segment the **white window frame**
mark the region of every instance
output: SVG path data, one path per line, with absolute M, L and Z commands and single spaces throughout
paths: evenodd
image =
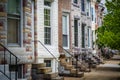
M 44 28 L 46 27 L 50 28 L 51 32 L 50 32 L 50 44 L 47 44 L 45 43 L 45 35 L 44 35 L 44 43 L 45 45 L 51 45 L 52 44 L 52 41 L 51 40 L 52 40 L 52 36 L 51 36 L 52 35 L 52 28 L 51 28 L 51 6 L 46 6 L 46 5 L 44 5 L 44 11 L 45 9 L 49 9 L 50 10 L 50 26 L 47 26 L 44 24 Z M 45 33 L 45 29 L 44 29 L 44 33 Z M 52 2 L 51 3 L 52 4 Z M 45 18 L 44 18 L 45 19 Z M 45 21 L 45 20 L 44 21 Z
M 69 39 L 70 38 L 70 35 L 69 35 L 69 13 L 65 13 L 64 11 L 62 15 L 62 17 L 65 16 L 67 17 L 67 39 L 68 39 L 67 43 L 68 42 L 67 44 L 69 45 L 67 47 L 63 46 L 65 49 L 69 49 L 69 46 L 70 46 L 70 40 Z M 62 32 L 62 37 L 63 37 L 63 32 Z M 64 27 L 62 26 L 62 27 Z M 63 29 L 63 28 L 62 28 Z M 63 41 L 63 40 L 62 41 Z

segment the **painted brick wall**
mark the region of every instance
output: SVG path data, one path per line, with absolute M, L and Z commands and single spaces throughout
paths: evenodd
M 51 36 L 52 40 L 51 38 L 52 43 L 51 41 L 52 44 L 50 45 L 45 45 L 57 58 L 59 56 L 58 47 L 58 0 L 53 0 L 51 10 Z M 37 30 L 36 31 L 37 35 L 36 35 L 38 40 L 41 41 L 44 45 L 44 0 L 37 0 L 37 12 L 36 10 L 37 19 L 36 24 L 37 22 L 36 26 Z M 41 45 L 38 41 L 37 46 L 37 55 L 38 53 L 37 57 L 39 58 L 38 61 L 39 62 L 41 63 L 42 62 L 44 61 L 39 59 L 49 58 L 53 58 L 54 57 L 50 55 L 52 54 L 48 53 L 48 51 L 42 46 Z

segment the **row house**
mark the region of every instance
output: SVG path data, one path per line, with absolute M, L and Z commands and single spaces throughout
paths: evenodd
M 34 1 L 32 0 L 0 0 L 0 44 L 4 45 L 2 46 L 0 46 L 0 68 L 1 66 L 0 70 L 2 70 L 2 69 L 6 71 L 7 70 L 14 71 L 12 72 L 16 71 L 15 67 L 17 66 L 17 72 L 18 78 L 30 78 L 30 74 L 31 64 L 33 62 L 34 58 L 34 43 L 31 41 L 34 40 L 34 6 Z M 6 69 L 2 67 L 2 64 L 4 64 L 4 66 L 6 66 Z M 19 58 L 19 62 L 17 58 L 17 56 Z M 11 64 L 9 65 L 5 65 L 6 64 Z M 18 63 L 17 64 L 17 65 L 14 64 Z
M 3 64 L 8 67 L 10 71 L 17 71 L 17 77 L 20 78 L 25 78 L 29 79 L 31 78 L 31 74 L 32 64 L 38 64 L 45 63 L 46 65 L 44 66 L 48 67 L 52 68 L 51 72 L 56 73 L 58 72 L 58 66 L 59 61 L 58 61 L 60 54 L 65 54 L 64 50 L 66 50 L 71 53 L 74 53 L 75 50 L 82 51 L 86 50 L 90 50 L 91 51 L 93 47 L 94 36 L 92 35 L 95 35 L 95 19 L 96 21 L 95 14 L 95 9 L 96 0 L 0 0 L 0 64 L 3 65 Z M 67 56 L 70 58 L 69 54 Z M 10 65 L 5 65 L 5 64 L 9 64 Z M 17 62 L 17 66 L 15 65 Z M 4 68 L 0 68 L 0 70 L 2 69 Z M 18 69 L 14 68 L 17 67 Z M 7 57 L 4 56 L 6 55 Z

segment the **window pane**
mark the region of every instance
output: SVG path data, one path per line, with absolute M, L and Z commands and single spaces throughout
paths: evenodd
M 51 4 L 51 1 L 49 0 L 44 0 L 44 4 L 45 6 L 49 6 L 50 8 Z
M 8 31 L 7 29 L 8 33 L 7 35 L 8 39 L 8 43 L 18 43 L 18 31 L 19 33 L 18 28 L 19 21 L 15 19 L 8 19 Z
M 77 4 L 78 1 L 77 0 L 73 0 L 75 1 L 73 2 Z
M 82 26 L 82 48 L 85 48 L 85 27 L 83 23 Z
M 82 11 L 85 11 L 85 7 L 84 0 L 81 0 L 81 5 Z
M 51 60 L 44 60 L 45 64 L 46 62 L 46 67 L 51 67 Z
M 74 20 L 74 40 L 75 46 L 78 46 L 78 20 Z
M 51 29 L 52 28 L 46 27 L 44 29 L 44 40 L 45 44 L 51 44 Z
M 44 25 L 46 26 L 50 26 L 50 9 L 44 9 Z
M 67 16 L 63 16 L 62 19 L 62 29 L 63 27 L 62 31 L 63 29 L 63 34 L 67 34 Z
M 20 14 L 20 0 L 8 0 L 8 13 L 11 14 Z
M 67 35 L 63 35 L 63 45 L 64 47 L 68 47 L 68 40 Z

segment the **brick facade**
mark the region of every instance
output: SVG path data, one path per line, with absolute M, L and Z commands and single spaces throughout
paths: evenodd
M 70 11 L 71 13 L 71 0 L 58 0 L 58 15 L 59 13 L 58 19 L 58 23 L 59 27 L 58 25 L 59 29 L 58 32 L 59 30 L 58 34 L 59 32 L 59 45 L 57 46 L 62 46 L 62 16 L 63 12 L 68 13 L 69 15 L 69 21 L 70 23 L 67 24 L 69 24 L 69 33 L 70 39 L 69 37 L 70 41 L 69 45 L 70 43 L 70 49 L 72 44 L 71 43 L 71 37 L 72 39 L 71 32 L 71 22 L 70 22 L 71 18 L 70 14 L 71 15 Z M 62 53 L 62 48 L 59 47 L 59 52 Z

